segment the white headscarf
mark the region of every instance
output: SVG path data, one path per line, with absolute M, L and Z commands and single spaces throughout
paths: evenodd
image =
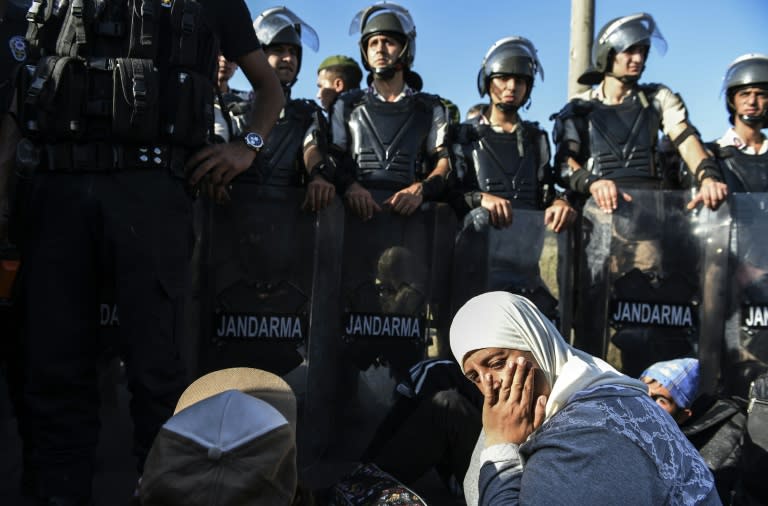
M 526 298 L 506 292 L 489 292 L 473 298 L 460 309 L 455 316 L 450 329 L 450 342 L 452 351 L 463 372 L 464 359 L 469 352 L 485 348 L 504 348 L 531 352 L 546 378 L 551 389 L 546 406 L 546 420 L 558 412 L 576 392 L 604 385 L 621 386 L 638 390 L 647 394 L 647 387 L 641 382 L 620 373 L 604 361 L 568 345 L 551 322 Z

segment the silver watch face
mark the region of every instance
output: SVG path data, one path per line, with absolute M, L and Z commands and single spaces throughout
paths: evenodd
M 254 132 L 249 132 L 251 133 L 246 134 L 244 140 L 246 144 L 250 147 L 254 149 L 261 149 L 264 144 L 263 138 L 259 134 Z

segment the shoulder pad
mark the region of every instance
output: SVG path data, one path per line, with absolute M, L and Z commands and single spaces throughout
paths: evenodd
M 557 113 L 550 116 L 550 120 L 557 120 L 555 119 L 563 120 L 576 117 L 586 116 L 592 109 L 592 105 L 590 101 L 579 99 L 572 99 Z
M 439 96 L 435 94 L 431 94 L 423 92 L 418 92 L 413 95 L 413 97 L 426 103 L 435 105 L 439 104 L 440 106 L 446 108 Z
M 300 113 L 309 115 L 320 110 L 319 106 L 316 102 L 306 99 L 294 99 L 289 102 L 289 106 Z
M 523 120 L 522 125 L 524 129 L 532 134 L 542 134 L 546 135 L 546 132 L 541 128 L 539 123 L 535 121 L 529 121 Z
M 531 121 L 527 121 L 523 120 L 522 123 L 523 130 L 528 138 L 533 141 L 542 136 L 547 137 L 547 133 L 541 128 L 538 122 Z
M 661 88 L 666 87 L 662 84 L 658 83 L 645 83 L 638 85 L 638 89 L 644 93 L 649 97 L 655 95 Z
M 474 118 L 455 126 L 456 130 L 456 135 L 455 139 L 458 144 L 468 144 L 480 138 L 479 131 L 478 132 L 479 123 L 478 119 Z
M 721 146 L 716 142 L 714 141 L 710 143 L 705 143 L 704 146 L 707 150 L 713 153 L 716 158 L 721 159 L 729 158 L 733 156 L 738 150 L 733 146 Z
M 362 89 L 353 89 L 341 93 L 337 98 L 337 100 L 340 100 L 345 103 L 345 106 L 353 106 L 358 104 L 365 97 L 366 91 Z

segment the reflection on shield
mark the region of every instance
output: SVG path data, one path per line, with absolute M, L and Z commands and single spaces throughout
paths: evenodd
M 709 238 L 709 210 L 688 213 L 684 207 L 691 196 L 685 192 L 633 190 L 631 202 L 621 202 L 618 209 L 610 214 L 603 213 L 590 199 L 584 209 L 581 236 L 583 253 L 578 264 L 575 333 L 575 345 L 594 355 L 608 359 L 630 376 L 638 376 L 645 367 L 654 362 L 698 353 L 702 294 L 701 286 L 705 249 L 703 242 Z M 609 341 L 620 349 L 620 358 L 609 352 Z
M 409 217 L 401 216 L 385 210 L 366 222 L 348 213 L 345 226 L 342 287 L 342 331 L 345 361 L 362 371 L 373 365 L 388 366 L 395 377 L 406 374 L 409 367 L 425 357 L 428 342 L 441 310 L 446 307 L 448 272 L 452 246 L 451 232 L 455 229 L 455 219 L 446 205 L 426 204 L 420 211 Z M 374 198 L 381 202 L 389 196 L 388 192 L 373 191 Z
M 569 289 L 560 290 L 571 285 L 571 243 L 569 230 L 557 235 L 544 226 L 544 212 L 520 209 L 515 209 L 512 225 L 502 229 L 494 228 L 489 224 L 487 211 L 482 208 L 475 208 L 467 215 L 456 239 L 454 258 L 451 312 L 456 312 L 465 302 L 476 295 L 489 291 L 501 290 L 522 295 L 528 298 L 548 317 L 555 323 L 566 338 L 570 336 L 571 306 Z
M 725 354 L 723 358 L 723 366 L 726 384 L 730 393 L 746 397 L 750 382 L 760 373 L 768 370 L 768 194 L 762 193 L 733 194 L 730 201 L 733 220 L 731 230 L 730 246 L 731 256 L 728 263 L 729 299 L 725 325 Z
M 336 400 L 330 407 L 335 414 L 334 437 L 327 456 L 330 461 L 358 461 L 376 428 L 390 407 L 395 384 L 408 376 L 409 368 L 426 357 L 428 344 L 443 337 L 438 331 L 447 317 L 450 267 L 456 222 L 454 213 L 446 204 L 428 203 L 411 216 L 400 216 L 386 209 L 364 222 L 350 212 L 345 213 L 343 251 L 337 262 L 343 265 L 340 287 L 341 306 L 332 321 L 338 326 L 337 340 L 341 349 L 334 375 Z M 328 466 L 320 466 L 308 475 L 311 481 L 316 484 L 321 476 L 328 473 Z M 390 196 L 391 192 L 373 190 L 371 195 L 380 203 Z M 331 478 L 323 484 L 334 483 Z
M 343 229 L 343 205 L 337 200 L 328 208 L 317 214 L 300 210 L 305 194 L 302 188 L 271 187 L 242 183 L 234 186 L 229 204 L 223 205 L 207 204 L 204 212 L 201 263 L 200 335 L 197 375 L 221 368 L 243 366 L 259 368 L 283 375 L 298 396 L 299 412 L 300 466 L 317 457 L 325 450 L 331 422 L 328 406 L 334 398 L 332 376 L 338 351 L 338 326 L 331 324 L 333 315 L 338 314 L 338 289 L 341 267 L 339 262 Z

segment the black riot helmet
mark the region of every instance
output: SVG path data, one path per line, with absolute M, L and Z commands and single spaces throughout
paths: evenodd
M 726 100 L 726 106 L 729 116 L 730 123 L 734 124 L 735 109 L 733 103 L 735 93 L 740 87 L 755 86 L 768 90 L 768 55 L 754 53 L 750 53 L 741 56 L 734 60 L 729 66 L 724 77 L 721 92 L 725 94 Z M 751 126 L 768 125 L 768 112 L 764 110 L 762 114 L 754 116 L 742 115 L 740 120 Z
M 613 59 L 615 54 L 622 52 L 633 46 L 638 45 L 655 48 L 660 55 L 665 54 L 667 46 L 666 41 L 660 33 L 652 16 L 645 13 L 638 13 L 611 20 L 601 28 L 594 42 L 592 54 L 592 66 L 577 79 L 580 84 L 591 85 L 598 84 L 602 79 L 604 75 L 611 75 Z
M 305 45 L 316 52 L 319 48 L 319 37 L 313 28 L 302 20 L 294 13 L 286 7 L 272 7 L 259 14 L 253 22 L 254 29 L 259 40 L 264 47 L 279 44 L 286 44 L 296 46 L 298 50 L 298 63 L 296 75 L 300 73 L 302 58 L 302 46 Z M 288 84 L 292 87 L 296 80 Z
M 490 81 L 493 77 L 509 75 L 520 76 L 526 80 L 528 87 L 526 95 L 521 103 L 526 104 L 529 100 L 535 79 L 535 73 L 539 74 L 542 80 L 544 79 L 543 68 L 537 56 L 537 50 L 531 41 L 524 37 L 506 37 L 495 42 L 488 51 L 483 59 L 477 78 L 478 91 L 481 97 L 488 93 Z M 496 104 L 503 110 L 507 112 L 510 108 L 511 104 Z
M 365 68 L 380 77 L 386 79 L 390 78 L 396 70 L 401 69 L 405 71 L 409 70 L 415 58 L 415 44 L 416 32 L 414 23 L 408 10 L 398 4 L 387 2 L 381 2 L 361 10 L 352 20 L 349 31 L 350 35 L 360 34 L 359 46 L 361 53 L 361 60 Z M 367 60 L 367 43 L 369 38 L 377 34 L 385 34 L 393 37 L 400 41 L 403 46 L 402 52 L 394 64 L 383 68 L 371 68 Z

